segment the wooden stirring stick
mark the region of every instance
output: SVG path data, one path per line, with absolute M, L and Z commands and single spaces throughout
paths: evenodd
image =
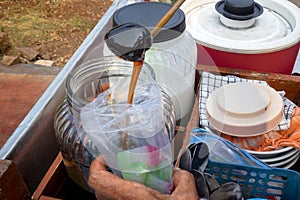
M 153 38 L 158 34 L 162 27 L 166 24 L 179 8 L 185 0 L 178 0 L 168 11 L 160 20 L 151 31 L 151 35 Z M 134 62 L 134 66 L 128 94 L 128 103 L 132 105 L 134 92 L 136 86 L 137 80 L 138 78 L 143 65 L 143 61 L 141 62 L 142 61 L 138 62 Z M 125 134 L 125 136 L 124 140 L 128 143 L 128 134 Z
M 186 0 L 178 0 L 168 11 L 155 26 L 152 30 L 151 33 L 152 37 L 154 38 L 165 24 L 166 24 L 179 8 L 184 2 Z
M 160 20 L 151 31 L 151 35 L 153 38 L 158 34 L 162 27 L 166 24 L 179 8 L 185 0 L 178 0 L 167 12 Z M 131 81 L 128 94 L 128 103 L 131 104 L 132 104 L 133 100 L 134 92 L 136 85 L 137 80 L 139 76 L 139 74 L 143 65 L 143 62 L 135 62 L 134 65 Z

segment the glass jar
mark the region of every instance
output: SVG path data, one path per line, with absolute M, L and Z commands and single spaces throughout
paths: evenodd
M 185 16 L 184 12 L 179 8 L 172 17 L 153 39 L 153 43 L 150 49 L 146 52 L 145 61 L 154 69 L 157 79 L 156 79 L 166 91 L 170 97 L 175 108 L 176 120 L 181 120 L 183 123 L 183 119 L 191 113 L 195 95 L 194 89 L 197 57 L 197 46 L 195 41 L 186 29 Z M 143 25 L 151 30 L 164 15 L 172 6 L 170 4 L 159 2 L 137 2 L 120 8 L 113 14 L 113 26 L 115 26 L 130 22 L 134 22 Z M 109 50 L 104 48 L 107 56 Z
M 131 76 L 131 74 L 133 63 L 119 59 L 114 56 L 107 56 L 85 62 L 72 71 L 67 78 L 66 87 L 66 97 L 58 107 L 56 113 L 54 121 L 55 131 L 56 136 L 63 158 L 64 164 L 71 179 L 79 185 L 87 190 L 91 191 L 87 183 L 90 165 L 96 154 L 99 155 L 97 148 L 90 139 L 83 129 L 80 123 L 80 113 L 81 109 L 100 93 L 104 91 L 108 86 L 112 87 L 115 83 L 121 79 Z M 163 110 L 166 132 L 170 141 L 174 138 L 175 128 L 175 117 L 174 108 L 168 95 L 162 90 Z M 155 75 L 151 67 L 146 63 L 145 63 L 140 73 L 139 80 L 146 81 L 152 81 L 155 79 Z

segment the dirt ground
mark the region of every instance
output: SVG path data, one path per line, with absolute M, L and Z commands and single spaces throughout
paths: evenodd
M 32 60 L 24 59 L 20 60 L 24 63 L 31 63 L 40 59 L 54 61 L 53 65 L 62 67 L 73 54 L 109 7 L 114 0 L 26 0 L 20 0 L 16 1 L 10 0 L 0 0 L 0 62 L 4 55 L 14 56 L 18 56 L 23 53 L 18 49 L 25 47 L 29 47 L 35 50 L 38 54 L 36 58 Z M 300 7 L 300 0 L 289 0 Z
M 51 60 L 54 61 L 53 65 L 58 66 L 64 66 L 68 60 L 80 45 L 102 16 L 111 4 L 113 0 L 26 0 L 20 0 L 16 1 L 8 0 L 0 0 L 0 34 L 2 34 L 2 40 L 0 40 L 0 62 L 4 55 L 15 56 L 20 54 L 19 48 L 26 47 L 32 48 L 38 52 L 37 59 Z M 28 60 L 20 60 L 23 62 L 28 62 Z

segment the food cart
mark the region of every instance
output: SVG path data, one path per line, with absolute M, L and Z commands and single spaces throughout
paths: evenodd
M 64 167 L 63 160 L 54 134 L 53 119 L 58 103 L 62 101 L 65 95 L 65 84 L 67 75 L 75 68 L 82 63 L 89 57 L 91 52 L 103 41 L 104 34 L 112 27 L 111 18 L 116 9 L 127 4 L 127 0 L 116 0 L 111 6 L 72 57 L 50 85 L 39 100 L 31 110 L 0 151 L 1 164 L 5 167 L 1 169 L 8 173 L 6 177 L 17 177 L 13 180 L 19 180 L 1 189 L 4 195 L 17 191 L 16 198 L 23 199 L 21 198 L 44 199 L 51 198 L 56 199 L 65 198 L 74 199 L 74 197 L 84 196 L 87 199 L 95 199 L 92 194 L 80 188 L 70 180 Z M 201 71 L 205 71 L 227 75 L 231 74 L 245 78 L 264 80 L 277 90 L 284 90 L 287 97 L 293 101 L 296 105 L 300 106 L 300 77 L 298 76 L 280 74 L 265 72 L 250 71 L 218 67 L 216 72 L 216 68 L 204 65 L 197 65 L 195 91 L 198 95 L 198 88 L 201 77 L 200 75 Z M 181 140 L 176 144 L 176 148 L 181 148 L 182 145 L 186 145 L 189 134 L 193 128 L 199 126 L 199 118 L 198 107 L 199 99 L 197 94 L 189 121 L 186 126 L 180 126 L 176 127 L 177 134 Z M 291 168 L 300 172 L 300 160 Z M 4 176 L 0 179 L 7 184 L 7 178 L 2 180 Z

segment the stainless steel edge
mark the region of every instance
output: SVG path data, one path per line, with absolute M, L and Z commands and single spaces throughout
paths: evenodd
M 116 9 L 121 6 L 126 4 L 127 2 L 123 0 L 116 0 L 113 3 L 81 45 L 60 72 L 44 93 L 16 129 L 0 151 L 0 159 L 8 159 L 13 160 L 24 179 L 30 191 L 33 192 L 55 158 L 59 150 L 54 133 L 53 120 L 56 108 L 65 96 L 65 84 L 66 78 L 70 71 L 81 63 L 93 48 L 103 41 L 103 36 L 110 27 L 111 25 L 110 19 Z

